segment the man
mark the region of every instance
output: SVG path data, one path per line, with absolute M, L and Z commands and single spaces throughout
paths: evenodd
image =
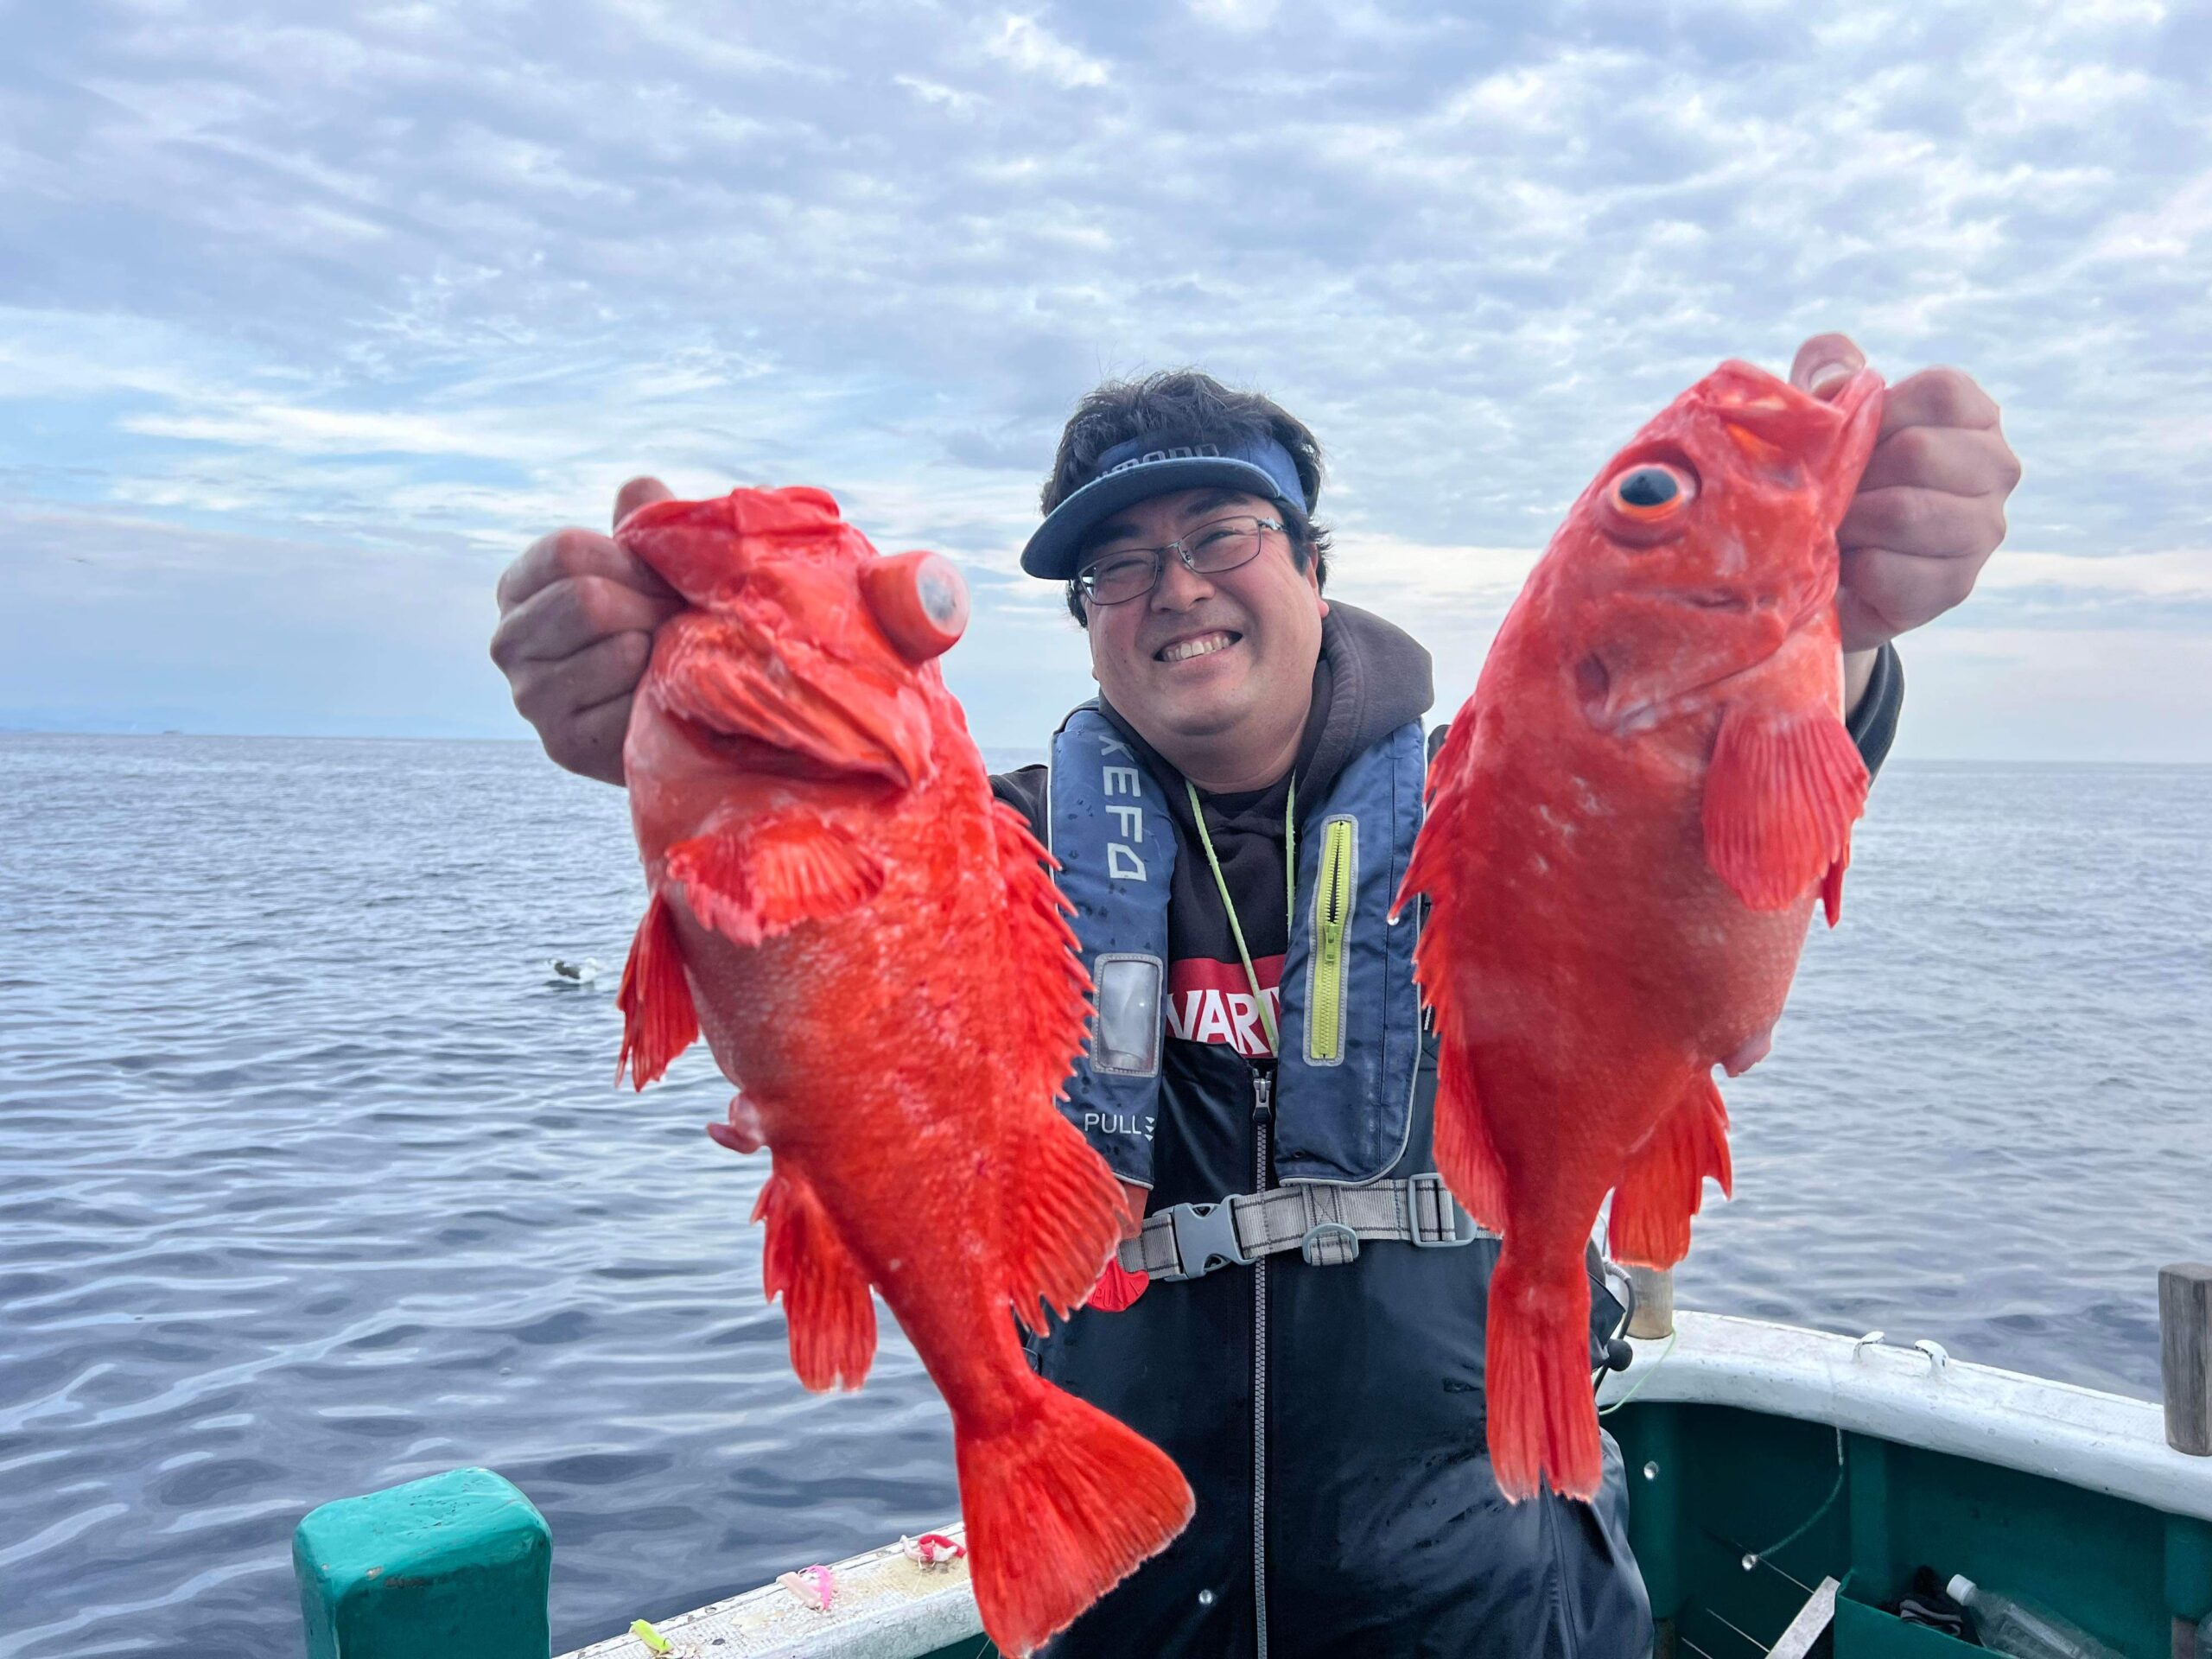
M 1033 1350 L 1044 1374 L 1136 1427 L 1178 1459 L 1199 1499 L 1193 1525 L 1052 1644 L 1053 1656 L 1439 1656 L 1440 1659 L 1631 1658 L 1649 1651 L 1650 1615 L 1626 1541 L 1626 1491 L 1611 1441 L 1599 1501 L 1504 1503 L 1491 1475 L 1481 1433 L 1484 1294 L 1496 1252 L 1439 1193 L 1429 1144 L 1435 1072 L 1406 965 L 1413 930 L 1385 924 L 1389 881 L 1418 829 L 1422 717 L 1433 699 L 1427 652 L 1393 625 L 1322 597 L 1329 538 L 1314 523 L 1322 457 L 1312 435 L 1278 405 L 1186 371 L 1096 390 L 1067 423 L 1023 568 L 1067 585 L 1102 695 L 1062 723 L 1052 761 L 994 781 L 1055 850 L 1099 995 L 1091 1045 L 1070 1089 L 1070 1112 L 1130 1191 L 1143 1230 L 1099 1293 Z M 1903 695 L 1891 637 L 1957 603 L 2003 534 L 2002 505 L 2019 473 L 1988 399 L 1962 374 L 1938 369 L 1893 388 L 1875 454 L 1841 531 L 1847 724 L 1872 766 L 1887 752 Z M 536 543 L 503 577 L 493 655 L 556 760 L 615 782 L 629 696 L 671 597 L 607 538 L 567 530 Z M 1849 340 L 1827 334 L 1800 350 L 1792 378 L 1815 391 L 1861 365 Z M 666 492 L 638 480 L 617 500 L 616 517 Z M 1613 1306 L 1594 1297 L 1593 1365 Z

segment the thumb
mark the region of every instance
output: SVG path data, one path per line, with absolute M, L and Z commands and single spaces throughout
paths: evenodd
M 1814 335 L 1798 349 L 1789 375 L 1790 385 L 1817 397 L 1832 396 L 1852 375 L 1866 365 L 1866 356 L 1848 337 L 1837 332 Z
M 672 499 L 673 493 L 658 480 L 649 476 L 639 476 L 626 481 L 617 493 L 613 515 L 613 525 L 617 529 L 628 516 L 640 507 L 652 503 Z

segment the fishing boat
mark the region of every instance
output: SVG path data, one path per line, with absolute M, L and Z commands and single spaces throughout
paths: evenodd
M 1599 1407 L 1624 1456 L 1631 1492 L 1631 1535 L 1657 1621 L 1656 1659 L 1939 1659 L 1974 1650 L 1958 1637 L 1889 1612 L 1921 1567 L 2044 1605 L 2125 1659 L 2200 1659 L 2212 1649 L 2212 1268 L 2182 1264 L 2159 1275 L 2164 1406 L 1952 1358 L 1937 1343 L 1839 1335 L 1726 1314 L 1674 1311 L 1666 1275 L 1637 1274 L 1626 1366 L 1601 1384 Z M 465 1585 L 466 1647 L 475 1659 L 542 1659 L 548 1650 L 543 1594 L 550 1547 L 536 1510 L 489 1471 L 470 1471 L 323 1507 L 303 1522 L 296 1545 L 311 1659 L 399 1659 L 446 1637 L 414 1616 L 438 1583 Z M 626 1633 L 572 1651 L 564 1659 L 985 1659 L 994 1651 L 982 1635 L 957 1525 L 946 1525 L 926 1549 L 903 1540 L 696 1610 L 653 1613 Z M 467 1543 L 467 1560 L 400 1561 L 431 1515 L 430 1534 Z M 417 1491 L 446 1482 L 452 1502 Z

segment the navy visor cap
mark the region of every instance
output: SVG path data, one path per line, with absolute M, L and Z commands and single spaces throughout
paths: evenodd
M 1297 468 L 1287 448 L 1270 437 L 1249 438 L 1225 442 L 1168 442 L 1147 434 L 1111 448 L 1098 458 L 1098 475 L 1063 500 L 1044 520 L 1025 546 L 1020 563 L 1025 573 L 1042 579 L 1065 581 L 1077 575 L 1087 538 L 1096 527 L 1127 506 L 1157 495 L 1211 486 L 1232 489 L 1304 511 L 1307 509 Z

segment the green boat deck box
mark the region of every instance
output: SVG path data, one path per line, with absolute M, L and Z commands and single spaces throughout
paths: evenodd
M 491 1470 L 466 1467 L 367 1495 L 326 1503 L 307 1515 L 296 1531 L 293 1552 L 311 1659 L 420 1659 L 432 1654 L 467 1654 L 470 1659 L 549 1659 L 550 1642 L 547 1606 L 552 1541 L 544 1519 L 519 1490 Z

